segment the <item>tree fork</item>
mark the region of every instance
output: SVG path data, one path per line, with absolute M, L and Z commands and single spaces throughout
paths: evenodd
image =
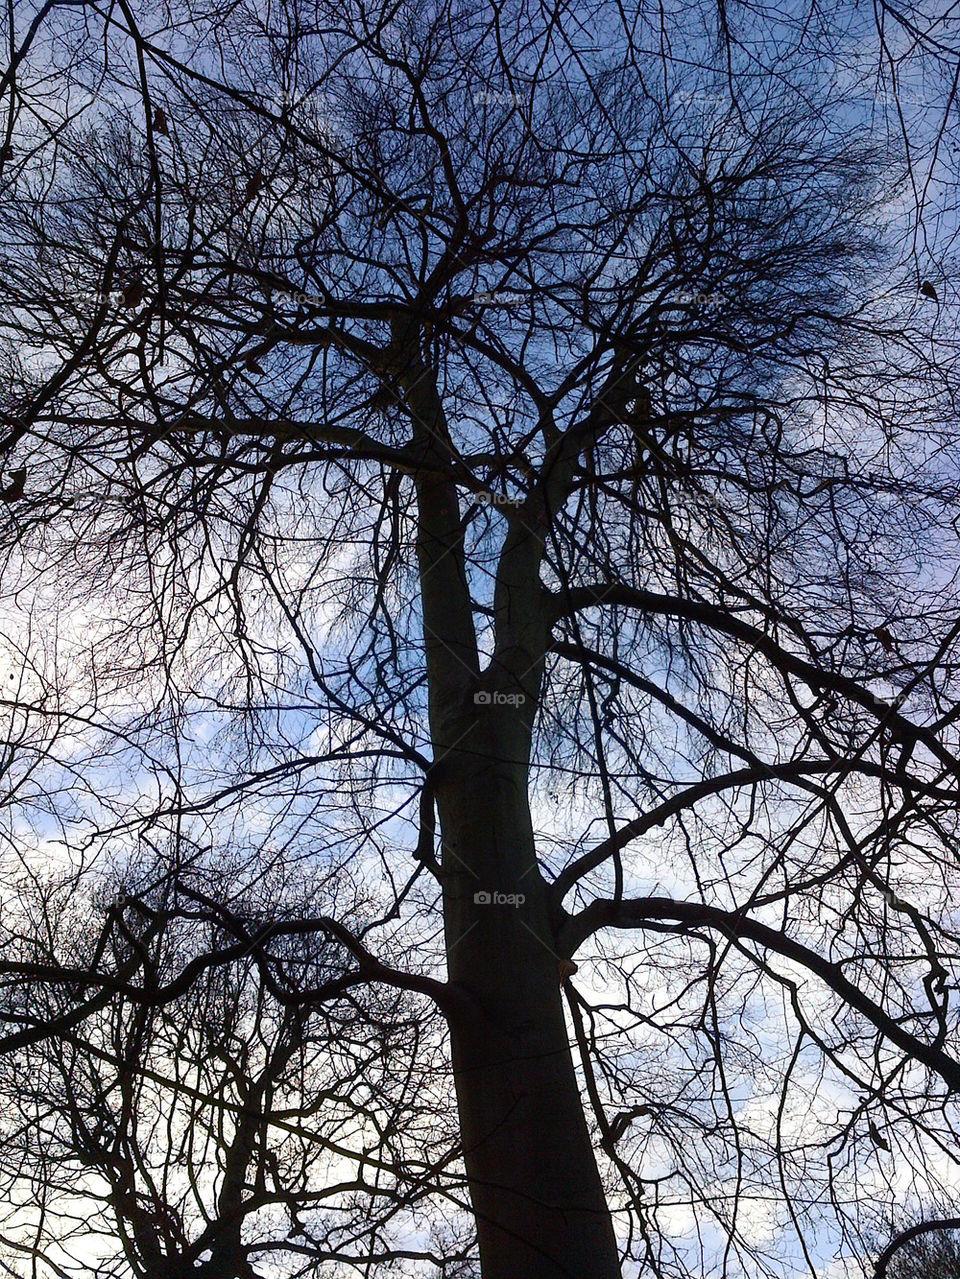
M 414 474 L 418 506 L 418 554 L 434 760 L 432 778 L 440 820 L 444 919 L 449 982 L 467 993 L 480 1012 L 455 1011 L 449 1018 L 452 1059 L 466 1171 L 476 1221 L 483 1279 L 620 1279 L 616 1241 L 586 1121 L 565 1022 L 550 899 L 537 865 L 527 786 L 527 762 L 548 626 L 539 580 L 540 536 L 524 525 L 508 534 L 497 574 L 497 652 L 490 669 L 481 676 L 455 483 L 442 464 L 450 459 L 449 431 L 433 373 L 417 355 L 417 343 L 407 334 L 403 387 L 423 468 Z

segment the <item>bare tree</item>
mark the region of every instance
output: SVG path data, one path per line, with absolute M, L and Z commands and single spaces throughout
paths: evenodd
M 11 673 L 9 749 L 11 898 L 0 971 L 9 985 L 7 1052 L 65 1054 L 56 1112 L 77 1152 L 105 1087 L 80 1082 L 104 1025 L 122 1026 L 127 1159 L 166 1103 L 145 1092 L 137 1035 L 185 1045 L 196 1070 L 215 1039 L 193 1039 L 191 1002 L 229 971 L 272 1027 L 255 1061 L 228 1055 L 185 1113 L 186 1130 L 210 1131 L 206 1112 L 239 1104 L 268 1127 L 275 1070 L 303 1094 L 352 1016 L 361 1042 L 354 1093 L 386 1096 L 403 1140 L 387 1162 L 398 1202 L 460 1205 L 437 1081 L 439 1151 L 418 1159 L 410 1136 L 423 1130 L 415 1089 L 386 1089 L 384 1058 L 414 1059 L 418 1008 L 432 1062 L 442 1013 L 456 1095 L 460 1148 L 484 1279 L 618 1276 L 625 1260 L 660 1274 L 699 1272 L 682 1234 L 730 1275 L 817 1265 L 826 1229 L 847 1249 L 863 1248 L 855 1200 L 889 1193 L 899 1159 L 933 1184 L 938 1160 L 956 1163 L 958 698 L 956 358 L 946 248 L 935 283 L 918 269 L 910 150 L 838 94 L 821 46 L 760 26 L 762 57 L 724 9 L 630 23 L 620 9 L 389 5 L 289 4 L 280 15 L 210 6 L 47 10 L 11 40 L 10 127 L 2 190 L 3 543 Z M 301 1247 L 236 1232 L 264 1183 L 295 1225 L 316 1189 L 306 1165 L 275 1164 L 266 1138 L 234 1154 L 242 1123 L 196 1156 L 220 1165 L 222 1200 L 207 1229 L 170 1217 L 169 1238 L 139 1237 L 115 1160 L 100 1159 L 133 1273 L 216 1254 L 215 1274 L 245 1279 L 262 1244 L 291 1275 L 334 1259 L 358 1269 L 445 1258 L 382 1229 L 380 1191 L 355 1178 L 372 1229 L 338 1252 L 319 1233 Z M 152 870 L 106 907 L 102 887 L 148 846 Z M 194 910 L 204 925 L 157 964 L 151 946 Z M 299 973 L 295 938 L 311 938 L 331 972 Z M 339 1151 L 360 1168 L 369 1155 L 361 1136 Z M 55 846 L 62 861 L 48 883 L 36 868 Z M 215 1015 L 230 1027 L 237 1006 L 224 995 Z M 62 900 L 76 935 L 51 923 Z
M 0 1150 L 8 1211 L 3 1243 L 9 1256 L 42 1263 L 58 1274 L 80 1257 L 88 1274 L 254 1279 L 280 1254 L 302 1272 L 380 1260 L 433 1261 L 443 1272 L 459 1258 L 448 1231 L 441 1248 L 398 1244 L 396 1235 L 422 1215 L 424 1201 L 444 1193 L 463 1200 L 450 1127 L 436 1121 L 444 1090 L 423 1009 L 404 1008 L 405 995 L 372 1001 L 352 994 L 353 983 L 337 970 L 336 953 L 317 930 L 276 930 L 253 948 L 236 946 L 241 921 L 204 904 L 201 893 L 166 909 L 144 905 L 155 893 L 144 891 L 113 907 L 113 946 L 142 952 L 141 990 L 116 996 L 78 1026 L 20 1049 L 5 1084 L 4 1112 L 11 1127 Z M 274 980 L 287 964 L 298 973 L 293 996 Z M 178 977 L 192 967 L 195 975 L 188 984 Z M 444 1213 L 434 1208 L 430 1217 L 441 1226 Z
M 931 1279 L 935 1276 L 951 1279 L 960 1274 L 960 1218 L 936 1215 L 902 1226 L 893 1236 L 879 1254 L 874 1272 L 876 1279 Z

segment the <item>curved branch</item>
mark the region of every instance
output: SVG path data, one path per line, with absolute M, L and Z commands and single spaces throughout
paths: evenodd
M 552 901 L 558 906 L 577 881 L 635 839 L 664 824 L 671 818 L 707 797 L 765 780 L 798 780 L 806 776 L 820 775 L 851 768 L 848 759 L 797 761 L 782 764 L 760 764 L 735 770 L 690 785 L 656 807 L 627 823 L 616 832 L 579 857 L 560 873 L 551 886 Z
M 465 1011 L 477 1012 L 469 995 L 457 985 L 388 966 L 374 956 L 350 931 L 336 920 L 322 917 L 270 924 L 251 936 L 240 920 L 201 893 L 181 886 L 182 893 L 208 908 L 238 939 L 235 944 L 194 957 L 175 978 L 162 985 L 150 984 L 136 985 L 129 979 L 141 964 L 139 957 L 115 974 L 99 972 L 92 968 L 16 961 L 0 961 L 0 978 L 5 976 L 48 985 L 99 989 L 97 994 L 67 1013 L 0 1038 L 0 1055 L 67 1031 L 106 1006 L 117 994 L 137 1004 L 158 1008 L 179 999 L 206 970 L 250 956 L 265 961 L 262 947 L 272 939 L 322 932 L 336 939 L 355 958 L 358 968 L 323 983 L 317 988 L 287 993 L 272 978 L 267 982 L 274 996 L 283 1004 L 304 1004 L 337 997 L 354 985 L 377 982 L 429 996 L 446 1016 Z
M 936 1230 L 955 1229 L 960 1229 L 960 1217 L 953 1217 L 922 1222 L 899 1233 L 894 1238 L 881 1253 L 877 1260 L 874 1272 L 874 1279 L 885 1279 L 889 1265 L 895 1252 L 914 1239 L 925 1233 Z
M 960 1093 L 960 1062 L 912 1034 L 844 975 L 842 966 L 824 958 L 811 948 L 770 926 L 748 917 L 741 911 L 731 911 L 695 902 L 677 901 L 667 898 L 649 897 L 620 902 L 597 900 L 567 920 L 560 930 L 559 952 L 571 956 L 588 936 L 605 927 L 628 929 L 668 922 L 717 930 L 736 944 L 750 941 L 795 963 L 816 976 L 849 1006 L 859 1012 L 884 1036 L 909 1056 L 925 1065 L 941 1077 L 951 1091 Z
M 813 662 L 787 650 L 773 637 L 728 611 L 708 602 L 664 595 L 622 584 L 605 584 L 601 583 L 570 588 L 554 595 L 554 620 L 582 609 L 607 605 L 618 605 L 646 613 L 689 620 L 743 641 L 764 655 L 775 669 L 798 678 L 813 690 L 836 692 L 871 712 L 904 741 L 921 743 L 954 775 L 960 777 L 960 759 L 948 750 L 932 730 L 916 725 L 853 678 L 822 669 Z

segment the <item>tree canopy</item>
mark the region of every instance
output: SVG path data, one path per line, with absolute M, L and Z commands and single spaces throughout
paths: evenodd
M 957 54 L 947 22 L 918 8 L 556 5 L 448 3 L 121 3 L 34 4 L 8 12 L 0 186 L 0 639 L 5 781 L 0 928 L 0 1266 L 10 1275 L 233 1279 L 343 1275 L 504 1279 L 869 1274 L 877 1214 L 915 1194 L 942 1199 L 956 1184 L 960 1065 L 957 828 L 960 785 L 957 348 L 954 258 Z

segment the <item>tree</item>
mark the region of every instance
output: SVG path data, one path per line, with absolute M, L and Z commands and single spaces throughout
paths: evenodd
M 913 1223 L 899 1230 L 880 1253 L 875 1272 L 878 1279 L 888 1275 L 893 1279 L 926 1279 L 935 1275 L 950 1279 L 960 1274 L 960 1240 L 957 1235 L 958 1219 L 954 1217 L 937 1217 Z
M 417 1219 L 419 1201 L 441 1187 L 458 1194 L 461 1178 L 451 1174 L 452 1140 L 425 1099 L 430 1094 L 429 1021 L 400 994 L 387 999 L 354 997 L 330 945 L 312 935 L 276 934 L 255 953 L 235 943 L 241 920 L 226 927 L 195 892 L 193 903 L 148 910 L 139 895 L 111 905 L 113 960 L 119 968 L 136 948 L 147 998 L 118 994 L 75 1028 L 22 1048 L 4 1083 L 4 1114 L 11 1126 L 0 1149 L 0 1176 L 9 1210 L 2 1242 L 9 1257 L 45 1263 L 56 1273 L 67 1273 L 70 1259 L 97 1275 L 256 1277 L 273 1256 L 357 1265 L 374 1256 L 392 1257 L 392 1218 Z M 290 1000 L 270 980 L 263 953 L 297 966 L 301 998 Z M 408 1247 L 402 1255 L 411 1260 L 434 1260 L 446 1275 L 462 1255 L 448 1234 L 442 1247 Z M 355 1175 L 345 1175 L 346 1155 L 354 1156 L 358 1134 L 363 1138 Z M 163 982 L 170 969 L 195 973 L 191 981 Z M 29 1187 L 34 1211 L 24 1208 L 24 1187 Z
M 418 1002 L 431 1062 L 437 1010 L 448 1037 L 463 1162 L 484 1279 L 619 1276 L 622 1255 L 664 1274 L 687 1266 L 673 1220 L 686 1211 L 727 1270 L 775 1267 L 754 1210 L 778 1186 L 775 1214 L 813 1270 L 827 1202 L 856 1246 L 850 1184 L 892 1176 L 882 1158 L 896 1146 L 931 1180 L 935 1145 L 954 1158 L 952 1095 L 960 1086 L 954 1005 L 957 793 L 955 352 L 941 276 L 931 300 L 905 247 L 909 153 L 862 122 L 817 47 L 768 31 L 760 75 L 744 34 L 697 10 L 657 32 L 602 8 L 586 24 L 574 9 L 296 4 L 268 21 L 253 7 L 44 10 L 25 34 L 7 86 L 13 144 L 3 174 L 3 352 L 9 385 L 2 453 L 6 598 L 32 625 L 10 641 L 10 860 L 22 868 L 10 896 L 40 901 L 29 929 L 17 905 L 5 925 L 8 1053 L 57 1052 L 127 1012 L 187 1043 L 193 994 L 221 970 L 271 1004 L 277 1034 L 230 1087 L 257 1087 L 295 1061 L 306 1090 L 305 1046 L 359 1027 L 358 1091 L 379 1091 L 384 1053 L 410 1058 Z M 400 1138 L 389 1164 L 400 1202 L 459 1203 L 437 1160 L 411 1155 L 423 1117 L 404 1088 L 390 1102 Z M 330 1260 L 321 1242 L 290 1248 L 234 1232 L 215 1273 L 240 1279 L 268 1255 L 291 1273 Z M 91 1105 L 68 1059 L 56 1109 L 77 1150 Z M 369 1265 L 409 1257 L 409 1220 L 383 1245 L 372 1191 Z M 311 981 L 292 939 L 314 939 L 331 973 Z M 268 1166 L 265 1138 L 233 1184 L 241 1199 Z M 314 1188 L 301 1167 L 288 1172 L 289 1225 Z M 35 885 L 38 855 L 58 840 L 55 886 Z M 79 917 L 71 933 L 50 924 L 61 894 Z M 206 1238 L 178 1227 L 163 1264 Z M 122 1052 L 123 1078 L 145 1079 L 137 1053 Z M 136 1238 L 122 1264 L 152 1273 Z M 192 942 L 152 950 L 169 927 Z M 123 908 L 101 893 L 121 872 Z M 214 1080 L 197 1105 L 226 1107 Z M 361 1135 L 342 1158 L 366 1159 Z

